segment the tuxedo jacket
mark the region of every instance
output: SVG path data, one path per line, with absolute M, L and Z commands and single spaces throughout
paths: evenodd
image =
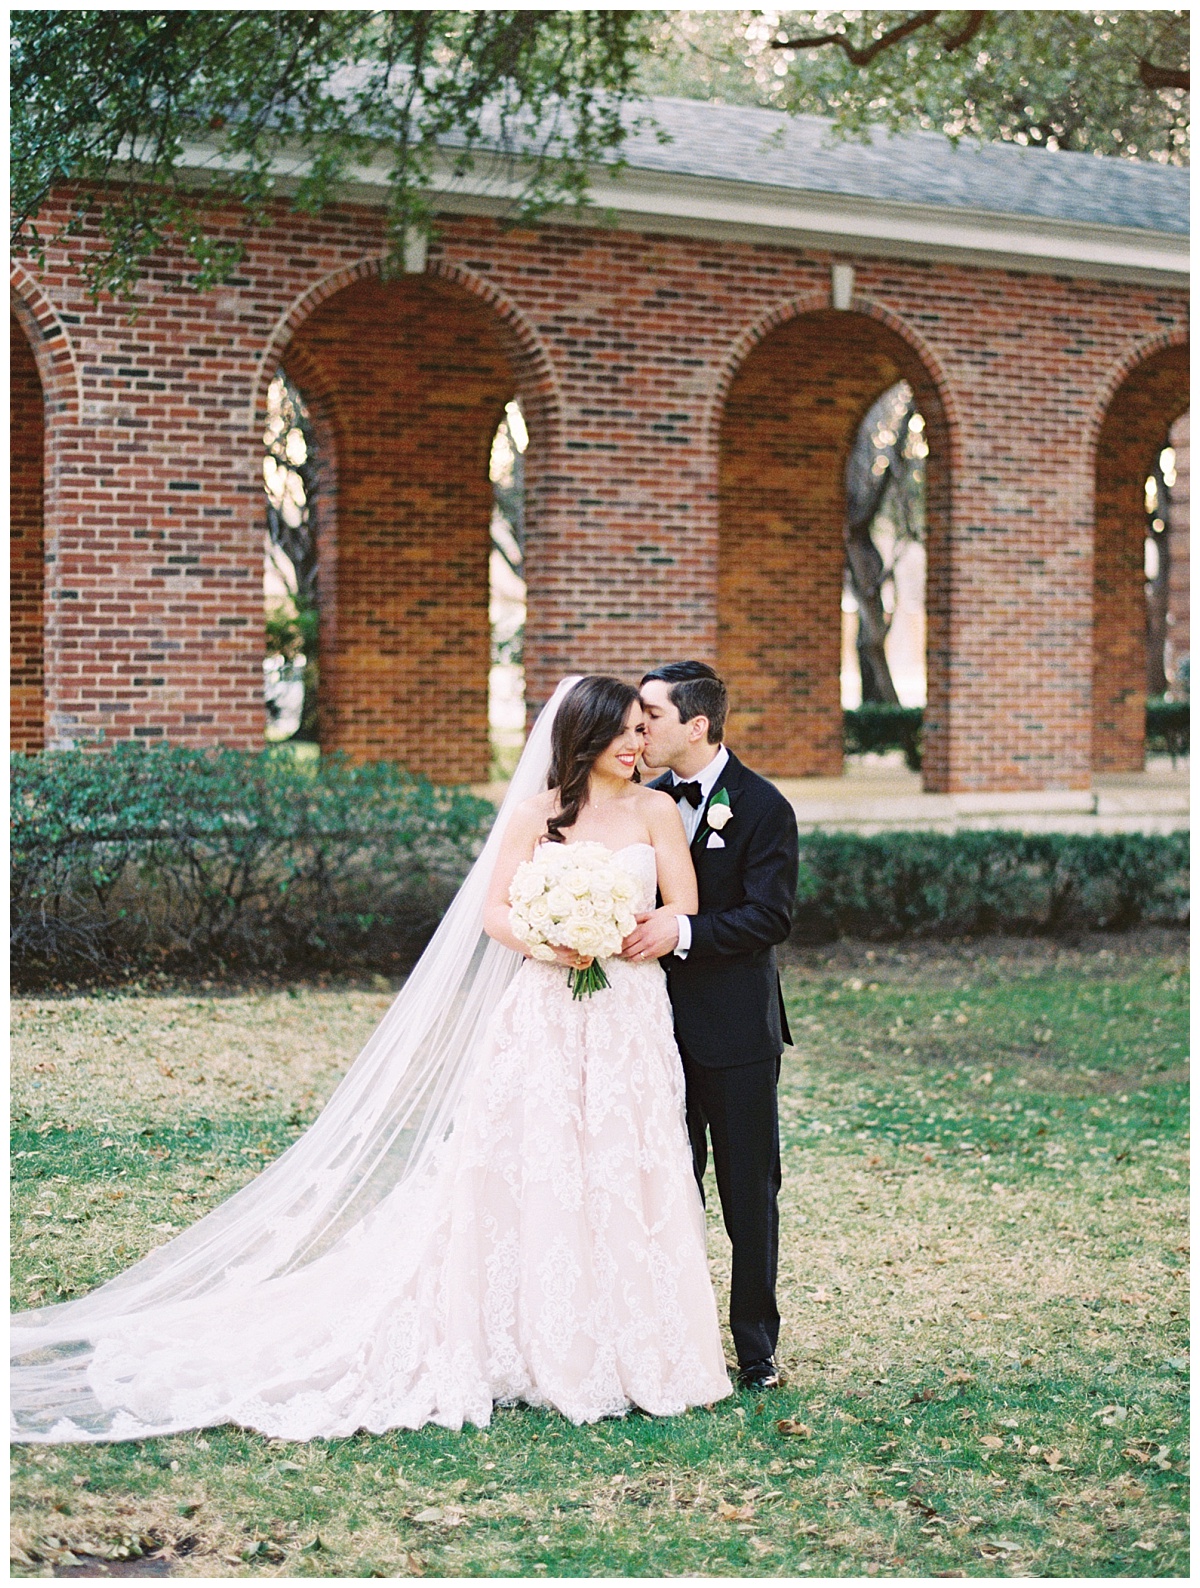
M 780 792 L 731 754 L 709 797 L 726 789 L 732 816 L 718 833 L 722 845 L 709 847 L 710 827 L 703 816 L 690 846 L 699 890 L 699 912 L 690 917 L 693 942 L 685 960 L 672 953 L 664 958 L 679 1044 L 693 1062 L 705 1067 L 730 1068 L 777 1057 L 790 1040 L 777 969 L 775 947 L 789 936 L 798 877 L 798 836 L 795 812 Z M 669 772 L 650 786 L 669 790 L 673 780 Z

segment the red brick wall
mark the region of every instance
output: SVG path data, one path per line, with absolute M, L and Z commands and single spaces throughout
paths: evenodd
M 1188 405 L 1188 356 L 1185 348 L 1167 348 L 1141 363 L 1120 386 L 1107 410 L 1097 448 L 1095 554 L 1094 563 L 1095 594 L 1093 767 L 1099 772 L 1135 771 L 1143 766 L 1146 686 L 1146 655 L 1144 565 L 1146 529 L 1145 482 L 1158 452 L 1167 444 L 1171 424 Z
M 44 555 L 43 522 L 44 407 L 41 381 L 29 342 L 15 315 L 10 315 L 10 749 L 25 754 L 42 749 L 44 741 L 43 616 Z
M 720 467 L 724 397 L 767 375 L 749 361 L 771 327 L 828 304 L 830 256 L 800 249 L 560 226 L 507 234 L 485 219 L 443 217 L 427 274 L 455 282 L 483 306 L 471 321 L 464 296 L 436 300 L 420 336 L 441 363 L 427 377 L 448 395 L 427 405 L 429 474 L 414 479 L 414 491 L 473 502 L 466 437 L 500 395 L 500 352 L 530 415 L 527 678 L 535 704 L 568 668 L 612 669 L 634 677 L 646 664 L 677 655 L 741 656 L 734 685 L 756 709 L 782 675 L 781 722 L 733 745 L 789 765 L 831 765 L 836 677 L 837 608 L 830 601 L 836 486 L 811 458 L 800 472 L 821 506 L 808 529 L 822 545 L 809 582 L 777 537 L 758 538 L 737 567 L 729 556 L 739 530 L 721 504 L 734 476 Z M 174 286 L 169 259 L 156 268 L 132 327 L 121 309 L 91 305 L 68 258 L 53 246 L 43 290 L 69 324 L 82 390 L 82 416 L 51 416 L 48 528 L 57 547 L 52 604 L 62 618 L 47 644 L 47 683 L 52 719 L 63 740 L 151 733 L 194 742 L 261 742 L 261 401 L 274 367 L 316 345 L 315 321 L 332 290 L 373 274 L 385 244 L 379 212 L 348 207 L 316 218 L 288 216 L 252 235 L 238 280 L 202 298 Z M 829 315 L 831 335 L 856 337 L 871 377 L 852 371 L 853 349 L 807 349 L 810 370 L 834 378 L 833 409 L 868 401 L 893 363 L 937 391 L 945 432 L 931 447 L 943 470 L 930 564 L 930 752 L 925 781 L 936 789 L 1086 787 L 1091 773 L 1094 440 L 1114 375 L 1144 345 L 1184 333 L 1187 294 L 1177 288 L 1081 281 L 1013 271 L 856 258 L 855 309 L 872 321 Z M 387 573 L 371 616 L 382 525 L 339 502 L 336 567 L 335 728 L 360 753 L 393 753 L 428 771 L 479 765 L 481 628 L 468 625 L 457 661 L 437 646 L 448 595 L 417 649 L 438 659 L 438 687 L 456 699 L 433 746 L 421 721 L 393 694 L 384 710 L 362 698 L 356 679 L 411 669 L 414 654 L 390 634 L 408 599 Z M 794 662 L 737 634 L 741 621 L 720 612 L 724 593 L 744 606 L 756 563 L 783 617 L 829 610 L 829 651 Z M 374 321 L 358 313 L 358 358 L 339 362 L 327 401 L 360 404 L 383 377 L 381 347 L 405 343 L 381 293 Z M 787 403 L 818 413 L 831 472 L 836 428 L 797 366 Z M 469 322 L 481 365 L 459 378 L 452 344 Z M 448 544 L 456 589 L 483 588 L 468 570 L 465 540 Z M 453 412 L 460 385 L 472 413 Z M 340 540 L 355 519 L 353 556 Z

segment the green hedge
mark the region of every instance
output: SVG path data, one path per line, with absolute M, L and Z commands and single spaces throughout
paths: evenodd
M 921 770 L 921 742 L 923 711 L 920 707 L 909 708 L 879 704 L 865 704 L 857 708 L 843 712 L 843 740 L 845 754 L 882 752 L 898 748 L 904 751 L 906 763 L 911 770 Z
M 12 932 L 14 977 L 20 986 L 126 978 L 157 969 L 187 975 L 378 968 L 391 970 L 410 962 L 435 925 L 491 826 L 493 806 L 460 790 L 438 789 L 387 764 L 353 766 L 336 755 L 304 763 L 279 750 L 259 754 L 120 746 L 105 752 L 68 752 L 12 758 Z M 1007 831 L 939 833 L 895 831 L 871 836 L 825 832 L 803 836 L 794 935 L 800 941 L 1003 932 L 1044 933 L 1188 920 L 1188 836 L 1025 834 Z
M 1149 699 L 1146 704 L 1146 750 L 1170 753 L 1172 757 L 1190 754 L 1190 701 L 1170 701 L 1160 697 Z
M 923 709 L 881 704 L 866 704 L 843 713 L 843 741 L 846 754 L 876 753 L 898 749 L 903 750 L 907 766 L 914 771 L 921 770 Z M 1145 711 L 1146 751 L 1169 754 L 1173 757 L 1190 754 L 1190 702 L 1152 698 L 1147 701 Z
M 388 764 L 353 766 L 338 755 L 301 763 L 289 752 L 270 749 L 259 754 L 121 745 L 103 753 L 74 751 L 12 758 L 12 942 L 14 973 L 20 983 L 130 975 L 154 968 L 193 973 L 397 963 L 410 957 L 432 930 L 491 826 L 493 806 L 463 791 L 439 789 Z
M 793 936 L 800 941 L 827 941 L 843 936 L 883 940 L 913 934 L 952 936 L 986 933 L 1047 934 L 1084 929 L 1123 929 L 1142 923 L 1187 924 L 1189 901 L 1189 835 L 1185 832 L 1166 835 L 1029 834 L 1003 830 L 948 833 L 894 831 L 870 836 L 830 832 L 802 835 L 800 875 Z

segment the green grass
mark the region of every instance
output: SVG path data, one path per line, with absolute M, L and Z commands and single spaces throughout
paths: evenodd
M 1178 1576 L 1187 1574 L 1186 951 L 1181 938 L 1150 933 L 1067 949 L 1041 943 L 869 951 L 852 945 L 796 957 L 785 975 L 797 1048 L 786 1057 L 781 1097 L 786 1142 L 781 1293 L 786 1388 L 770 1397 L 741 1396 L 677 1419 L 628 1418 L 582 1429 L 529 1409 L 499 1411 L 488 1431 L 406 1433 L 291 1446 L 229 1428 L 130 1445 L 13 1451 L 14 1572 L 33 1576 L 75 1556 L 174 1546 L 178 1576 L 932 1576 Z M 381 987 L 20 999 L 14 1007 L 14 1300 L 19 1306 L 88 1288 L 225 1196 L 301 1129 L 389 1001 Z M 710 1196 L 712 1265 L 719 1291 L 727 1285 L 728 1252 Z

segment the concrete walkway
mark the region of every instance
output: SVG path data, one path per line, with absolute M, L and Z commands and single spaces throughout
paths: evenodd
M 1004 828 L 1033 832 L 1164 833 L 1189 829 L 1189 767 L 1185 757 L 1173 769 L 1168 756 L 1153 757 L 1143 773 L 1095 776 L 1093 791 L 1061 791 L 1014 794 L 929 794 L 922 791 L 920 775 L 906 769 L 901 751 L 854 759 L 841 778 L 777 779 L 776 784 L 793 805 L 801 832 L 822 828 L 868 833 L 897 829 L 945 831 Z M 506 782 L 475 785 L 471 791 L 499 804 L 508 788 Z
M 1029 832 L 1165 833 L 1189 828 L 1189 767 L 1183 757 L 1173 769 L 1169 757 L 1153 757 L 1143 773 L 1095 776 L 1093 790 L 990 794 L 930 794 L 922 791 L 920 775 L 906 769 L 900 751 L 884 755 L 855 758 L 841 778 L 778 779 L 776 784 L 793 805 L 801 832 L 820 828 L 869 833 L 899 829 L 950 831 L 969 829 L 1009 828 Z

